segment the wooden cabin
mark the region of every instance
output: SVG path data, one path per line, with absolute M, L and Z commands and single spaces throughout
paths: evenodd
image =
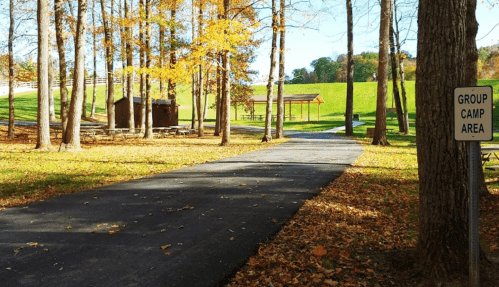
M 167 99 L 163 99 L 157 100 L 154 99 L 152 105 L 153 127 L 165 127 L 178 125 L 178 104 L 176 105 L 175 110 L 175 120 L 172 122 L 170 122 L 169 113 L 171 104 L 171 100 Z M 116 128 L 128 128 L 128 102 L 127 98 L 122 98 L 114 103 L 115 107 L 115 118 Z M 141 101 L 140 97 L 133 97 L 134 111 L 134 116 L 135 128 L 140 128 L 140 111 Z

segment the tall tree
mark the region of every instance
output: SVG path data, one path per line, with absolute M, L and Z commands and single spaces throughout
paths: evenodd
M 221 146 L 230 145 L 230 106 L 231 102 L 230 95 L 230 63 L 229 50 L 224 48 L 222 55 L 223 61 L 222 65 L 223 65 L 222 71 L 223 75 L 223 85 L 222 89 L 223 105 L 222 130 L 222 135 Z M 224 14 L 224 19 L 228 20 L 228 16 L 230 4 L 230 0 L 223 0 Z M 223 34 L 228 34 L 227 29 L 225 29 Z
M 394 0 L 394 7 L 393 12 L 394 10 L 395 29 L 394 33 L 396 40 L 397 52 L 400 77 L 402 97 L 402 101 L 404 114 L 404 134 L 410 134 L 408 113 L 407 100 L 405 82 L 405 78 L 404 67 L 403 63 L 404 59 L 402 52 L 401 53 L 400 34 L 398 25 L 397 12 L 397 0 Z
M 197 74 L 193 72 L 192 76 L 191 93 L 192 103 L 191 124 L 191 129 L 195 129 L 196 112 L 197 108 L 197 99 L 196 95 L 197 87 Z M 196 0 L 192 0 L 191 3 L 192 7 L 191 14 L 191 24 L 192 26 L 191 31 L 192 35 L 191 36 L 194 42 L 196 30 L 195 3 Z
M 65 140 L 61 144 L 59 151 L 66 151 L 81 150 L 80 139 L 80 127 L 82 108 L 83 97 L 85 82 L 85 65 L 84 61 L 85 57 L 85 37 L 87 25 L 86 19 L 87 11 L 87 0 L 78 0 L 78 12 L 75 45 L 75 61 L 73 85 L 69 115 L 68 123 Z
M 132 40 L 133 34 L 133 30 L 131 26 L 132 21 L 131 10 L 131 0 L 125 0 L 125 18 L 128 22 L 125 28 L 125 37 L 126 41 L 125 46 L 127 62 L 127 87 L 128 119 L 128 128 L 130 133 L 135 133 L 134 110 L 134 91 L 133 86 L 134 82 L 133 51 L 133 44 Z
M 51 57 L 49 57 L 48 81 L 49 93 L 49 121 L 54 122 L 57 120 L 55 114 L 55 106 L 54 97 L 53 84 L 54 72 L 54 68 L 52 64 Z
M 454 140 L 454 118 L 453 113 L 454 87 L 476 86 L 476 63 L 478 56 L 475 39 L 477 28 L 475 14 L 476 0 L 421 0 L 419 4 L 418 19 L 418 63 L 416 71 L 416 89 L 417 145 L 420 203 L 419 219 L 420 231 L 417 248 L 420 266 L 436 277 L 446 277 L 455 272 L 463 272 L 467 271 L 468 255 L 468 160 L 468 143 Z
M 93 46 L 93 92 L 91 108 L 91 113 L 90 117 L 95 119 L 96 99 L 96 90 L 97 70 L 97 48 L 96 39 L 97 33 L 96 29 L 95 14 L 96 8 L 95 6 L 96 0 L 92 0 L 92 24 Z
M 174 70 L 176 68 L 177 60 L 177 46 L 176 23 L 176 15 L 177 7 L 176 2 L 173 2 L 170 15 L 170 23 L 171 21 L 170 28 L 170 69 Z M 168 81 L 168 97 L 171 102 L 169 114 L 169 120 L 170 124 L 177 124 L 178 121 L 176 111 L 176 83 L 171 77 Z
M 285 19 L 285 0 L 280 0 L 280 33 L 279 56 L 279 78 L 278 83 L 277 108 L 276 131 L 276 138 L 279 139 L 284 137 L 283 128 L 284 116 L 284 91 L 285 73 L 284 69 L 285 63 L 285 36 L 286 32 Z
M 146 129 L 144 134 L 144 138 L 148 139 L 152 139 L 153 135 L 153 129 L 152 102 L 153 100 L 151 96 L 151 74 L 150 72 L 152 60 L 151 43 L 151 27 L 150 23 L 151 5 L 150 0 L 145 0 L 145 5 L 146 21 L 145 25 L 146 59 L 146 67 L 147 71 L 146 78 L 146 91 L 145 89 L 146 97 Z
M 59 63 L 59 79 L 60 101 L 60 114 L 62 129 L 62 141 L 65 141 L 66 130 L 68 119 L 68 93 L 66 79 L 67 81 L 67 72 L 65 54 L 65 41 L 63 27 L 63 23 L 64 13 L 63 6 L 64 0 L 54 0 L 54 10 L 55 28 L 57 45 L 58 49 Z
M 143 132 L 145 128 L 146 116 L 146 111 L 147 101 L 145 93 L 146 83 L 145 84 L 146 77 L 144 71 L 146 65 L 145 56 L 146 51 L 145 50 L 146 41 L 144 31 L 144 21 L 141 20 L 139 23 L 139 64 L 141 69 L 140 76 L 140 85 L 139 90 L 141 102 L 139 113 L 140 124 L 139 126 Z M 145 0 L 140 0 L 139 5 L 139 9 L 140 13 L 146 13 L 144 9 L 145 9 Z M 160 69 L 162 64 L 161 57 L 160 58 Z M 161 92 L 161 85 L 162 83 L 160 79 L 160 94 Z M 161 37 L 160 39 L 160 50 L 161 48 Z
M 374 135 L 372 145 L 387 145 L 389 144 L 386 138 L 386 106 L 387 92 L 388 70 L 388 60 L 389 38 L 389 33 L 391 9 L 391 0 L 381 0 L 380 34 L 379 41 L 379 56 L 378 75 L 377 96 L 376 119 Z
M 262 138 L 262 142 L 270 142 L 272 139 L 271 127 L 272 121 L 273 93 L 274 88 L 275 74 L 275 70 L 277 54 L 277 37 L 279 29 L 278 24 L 278 17 L 276 6 L 276 0 L 272 0 L 272 39 L 270 59 L 270 69 L 268 82 L 267 87 L 267 99 L 266 108 L 265 125 L 265 129 L 264 134 Z
M 222 72 L 221 65 L 219 64 L 217 65 L 216 74 L 216 120 L 214 134 L 215 136 L 219 136 L 221 131 L 221 112 L 222 110 L 221 106 L 222 102 L 221 100 L 222 76 Z M 220 53 L 217 53 L 217 61 L 218 61 L 222 62 Z M 221 15 L 219 15 L 219 20 L 221 17 Z
M 49 57 L 48 52 L 48 31 L 49 17 L 48 0 L 38 0 L 37 20 L 38 24 L 38 58 L 37 69 L 38 99 L 37 126 L 37 140 L 36 149 L 44 150 L 48 150 L 51 148 L 49 124 L 49 98 L 48 75 L 48 67 L 49 69 L 48 60 Z
M 203 59 L 201 56 L 199 59 L 199 65 L 198 86 L 198 90 L 196 91 L 197 99 L 197 106 L 198 128 L 198 136 L 203 138 L 204 134 L 204 129 L 203 125 L 204 119 L 202 103 L 203 94 L 204 86 L 203 63 Z M 198 36 L 200 39 L 203 35 L 203 2 L 199 1 L 198 25 Z
M 105 7 L 106 0 L 101 0 L 101 9 L 103 20 L 104 33 L 106 67 L 107 73 L 106 72 L 107 80 L 107 119 L 109 128 L 115 128 L 114 96 L 114 57 L 113 32 L 111 23 L 107 17 L 106 6 Z M 111 7 L 114 5 L 113 1 L 111 1 Z
M 9 138 L 14 138 L 15 134 L 14 132 L 15 126 L 14 93 L 14 83 L 15 79 L 14 74 L 14 58 L 13 53 L 14 31 L 15 24 L 14 13 L 14 0 L 10 0 L 9 7 L 9 15 L 10 19 L 9 30 L 9 39 L 8 43 L 9 59 L 9 112 L 8 135 Z
M 345 124 L 345 135 L 349 136 L 353 135 L 353 88 L 354 65 L 353 48 L 353 17 L 352 4 L 351 0 L 346 0 L 347 16 L 347 35 L 348 40 L 347 69 L 347 90 L 346 101 Z
M 392 74 L 393 92 L 393 96 L 395 103 L 396 110 L 398 123 L 399 127 L 399 132 L 404 134 L 406 133 L 405 129 L 404 114 L 402 107 L 398 85 L 398 74 L 397 70 L 398 66 L 398 60 L 396 56 L 395 47 L 394 35 L 393 22 L 394 16 L 393 9 L 391 9 L 390 26 L 389 36 L 390 48 L 390 55 Z

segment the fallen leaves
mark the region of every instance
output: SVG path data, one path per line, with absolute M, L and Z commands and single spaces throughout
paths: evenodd
M 327 254 L 327 250 L 321 245 L 320 245 L 316 247 L 312 252 L 314 255 L 319 257 L 323 256 Z
M 167 245 L 162 245 L 160 248 L 160 249 L 165 250 L 170 247 L 171 247 L 171 244 L 165 244 Z
M 111 230 L 107 232 L 109 233 L 107 234 L 113 235 L 119 232 L 119 230 Z

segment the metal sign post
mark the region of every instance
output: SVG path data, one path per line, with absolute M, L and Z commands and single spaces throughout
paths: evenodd
M 469 278 L 471 287 L 479 287 L 479 254 L 480 250 L 479 245 L 479 212 L 478 208 L 479 196 L 479 184 L 478 180 L 479 176 L 479 169 L 481 168 L 480 147 L 480 141 L 471 141 L 469 148 L 469 218 Z
M 470 287 L 479 287 L 479 255 L 480 251 L 479 240 L 479 173 L 481 168 L 480 141 L 490 141 L 493 137 L 492 112 L 493 103 L 492 92 L 492 87 L 488 86 L 481 87 L 472 87 L 456 88 L 454 91 L 454 119 L 455 127 L 454 132 L 456 141 L 470 141 L 469 150 L 469 185 L 468 189 L 469 195 L 469 208 L 468 212 L 469 228 L 469 271 Z

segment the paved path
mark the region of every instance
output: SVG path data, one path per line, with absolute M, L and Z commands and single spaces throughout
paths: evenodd
M 256 252 L 258 245 L 275 234 L 306 200 L 317 194 L 319 188 L 325 186 L 343 172 L 362 151 L 362 147 L 355 141 L 332 134 L 294 132 L 290 142 L 267 149 L 132 181 L 107 186 L 31 204 L 26 208 L 11 208 L 0 212 L 0 286 L 220 286 L 228 281 L 252 254 Z M 172 245 L 163 251 L 160 247 L 164 246 Z M 118 230 L 114 235 L 108 232 Z

